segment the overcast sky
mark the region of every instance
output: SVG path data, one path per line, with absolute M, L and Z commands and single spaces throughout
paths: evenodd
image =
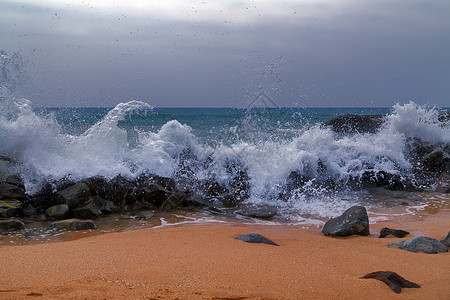
M 36 106 L 113 106 L 120 102 L 140 100 L 158 107 L 245 107 L 259 92 L 264 92 L 279 106 L 323 107 L 352 106 L 389 106 L 410 101 L 450 107 L 450 0 L 419 0 L 369 0 L 286 0 L 282 1 L 264 0 L 245 1 L 235 0 L 212 0 L 188 1 L 184 0 L 78 1 L 43 0 L 11 1 L 0 0 L 0 49 L 14 52 L 20 50 L 29 66 L 28 70 L 33 87 L 23 92 Z

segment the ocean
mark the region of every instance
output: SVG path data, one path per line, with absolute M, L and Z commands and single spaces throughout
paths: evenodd
M 37 193 L 46 182 L 53 182 L 66 178 L 78 181 L 95 175 L 111 179 L 118 175 L 131 179 L 146 173 L 175 178 L 183 188 L 194 188 L 199 181 L 212 180 L 227 188 L 238 176 L 246 185 L 246 194 L 241 203 L 250 207 L 272 207 L 277 209 L 279 220 L 313 223 L 338 214 L 354 204 L 366 203 L 370 210 L 371 200 L 365 183 L 383 178 L 422 190 L 432 190 L 435 184 L 417 176 L 417 159 L 413 154 L 414 145 L 418 140 L 434 149 L 442 149 L 445 159 L 449 160 L 450 123 L 437 121 L 438 115 L 450 109 L 421 106 L 412 102 L 387 108 L 288 108 L 266 107 L 230 108 L 159 108 L 140 101 L 123 102 L 112 108 L 35 108 L 29 100 L 3 97 L 0 101 L 0 156 L 4 158 L 0 165 L 0 177 L 20 174 L 28 194 Z M 383 115 L 385 122 L 376 133 L 336 133 L 322 124 L 333 117 L 346 114 L 371 115 Z

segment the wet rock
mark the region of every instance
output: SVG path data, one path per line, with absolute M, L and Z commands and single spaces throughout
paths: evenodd
M 124 207 L 127 202 L 135 186 L 134 183 L 119 175 L 109 181 L 106 187 L 105 199 L 112 202 L 119 207 Z
M 280 246 L 269 239 L 259 234 L 254 233 L 250 233 L 250 234 L 243 235 L 235 238 L 235 239 L 245 241 L 243 242 L 252 243 L 262 243 L 276 246 Z
M 421 252 L 429 254 L 436 254 L 440 252 L 447 252 L 448 248 L 444 245 L 435 239 L 429 237 L 422 236 L 416 237 L 411 239 L 392 243 L 387 246 L 390 248 L 399 248 L 411 252 Z
M 84 219 L 94 219 L 103 214 L 101 212 L 99 209 L 96 205 L 91 202 L 91 203 L 88 204 L 81 207 L 78 207 L 73 210 L 73 214 L 75 218 Z
M 227 195 L 216 197 L 216 199 L 218 199 L 225 208 L 232 208 L 238 206 L 238 205 L 240 202 L 235 196 L 231 194 L 227 194 Z
M 97 229 L 97 226 L 93 220 L 83 220 L 77 219 L 73 218 L 75 219 L 70 219 L 52 222 L 50 226 L 54 229 L 63 229 L 76 231 L 80 230 Z
M 439 170 L 442 166 L 443 162 L 443 152 L 440 150 L 436 149 L 422 157 L 422 164 L 425 170 L 431 171 L 435 171 Z
M 83 205 L 88 202 L 91 195 L 89 187 L 86 183 L 80 182 L 76 184 L 62 190 L 56 193 L 53 197 L 58 204 L 68 204 L 70 208 L 74 208 Z
M 13 184 L 5 183 L 0 183 L 0 200 L 7 199 L 9 199 L 22 200 L 26 198 L 25 190 L 22 186 L 18 186 Z
M 95 196 L 91 198 L 91 203 L 93 203 L 102 214 L 110 214 L 116 211 L 118 211 L 119 208 L 111 201 L 101 198 L 103 197 L 97 196 Z
M 444 172 L 440 175 L 436 188 L 436 192 L 443 193 L 450 193 L 450 174 L 446 172 Z
M 146 184 L 152 183 L 155 184 L 162 186 L 165 189 L 169 191 L 173 191 L 175 189 L 176 183 L 174 179 L 169 177 L 164 177 L 156 175 L 152 175 L 147 181 Z
M 439 114 L 438 119 L 441 122 L 445 123 L 450 121 L 450 112 L 446 112 L 446 113 Z
M 18 217 L 22 217 L 23 215 L 22 206 L 22 202 L 17 200 L 12 200 L 6 199 L 4 200 L 0 200 L 0 217 L 3 218 Z
M 67 217 L 69 213 L 69 206 L 66 204 L 62 204 L 58 205 L 52 206 L 45 211 L 46 216 L 51 219 L 63 219 Z
M 187 194 L 183 191 L 175 191 L 169 196 L 167 198 L 161 206 L 160 209 L 162 211 L 169 211 L 177 209 L 184 205 L 187 199 Z
M 371 202 L 380 203 L 387 207 L 394 207 L 400 205 L 404 205 L 409 202 L 416 203 L 420 203 L 423 201 L 421 197 L 416 194 L 412 192 L 400 191 L 394 191 L 382 188 L 374 188 L 369 190 L 369 194 L 371 198 Z
M 24 229 L 26 227 L 24 223 L 21 221 L 20 220 L 11 218 L 12 219 L 0 219 L 0 231 L 11 231 Z
M 417 283 L 411 282 L 394 272 L 388 271 L 376 271 L 378 272 L 374 272 L 364 275 L 366 276 L 360 277 L 364 279 L 371 278 L 379 280 L 383 282 L 387 285 L 396 293 L 401 293 L 401 289 L 404 288 L 420 288 L 420 287 Z
M 440 241 L 441 243 L 447 247 L 450 247 L 450 230 L 449 232 L 446 237 L 446 238 Z
M 365 208 L 361 206 L 353 206 L 344 212 L 341 216 L 328 220 L 321 232 L 326 236 L 341 237 L 349 236 L 354 234 L 366 236 L 370 234 L 369 227 L 369 222 L 367 212 Z
M 106 196 L 106 191 L 108 182 L 107 181 L 104 177 L 98 176 L 94 176 L 83 180 L 88 186 L 92 195 L 97 195 L 104 199 Z
M 378 238 L 383 238 L 387 236 L 388 235 L 392 235 L 398 238 L 402 238 L 407 235 L 409 234 L 409 232 L 402 230 L 391 229 L 386 227 L 382 228 L 382 229 Z
M 240 215 L 253 218 L 264 219 L 270 219 L 274 217 L 277 213 L 277 211 L 276 210 L 262 209 L 253 209 L 251 210 L 245 210 L 237 211 L 236 213 Z
M 223 194 L 227 193 L 227 191 L 225 187 L 221 186 L 218 182 L 213 179 L 209 179 L 199 183 L 199 190 L 204 194 L 212 197 L 219 196 Z
M 331 126 L 332 130 L 337 133 L 376 133 L 383 123 L 383 115 L 358 115 L 348 114 L 335 117 L 332 119 L 324 123 L 325 126 Z
M 140 200 L 145 203 L 148 207 L 156 207 L 154 208 L 161 206 L 169 194 L 171 192 L 164 187 L 164 186 L 154 183 L 147 183 L 140 191 L 141 195 Z

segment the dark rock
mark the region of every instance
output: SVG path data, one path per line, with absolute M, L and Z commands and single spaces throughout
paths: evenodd
M 436 192 L 443 193 L 450 193 L 450 174 L 446 172 L 444 172 L 440 175 L 436 188 Z
M 192 194 L 188 194 L 187 198 L 187 202 L 195 206 L 202 206 L 209 207 L 214 205 L 214 203 L 213 202 L 198 195 L 194 194 L 190 193 Z
M 409 234 L 409 232 L 402 230 L 391 229 L 386 227 L 383 227 L 381 231 L 379 237 L 379 238 L 383 238 L 390 234 L 398 238 L 402 238 L 407 235 Z
M 261 235 L 255 233 L 251 233 L 249 234 L 243 235 L 235 238 L 235 239 L 245 241 L 243 242 L 252 243 L 263 243 L 271 245 L 280 246 L 269 239 Z
M 69 206 L 66 204 L 62 204 L 58 205 L 52 206 L 45 211 L 46 216 L 51 219 L 63 219 L 67 217 L 69 213 Z
M 147 183 L 141 190 L 141 198 L 140 200 L 150 207 L 158 207 L 162 205 L 162 204 L 165 200 L 170 192 L 170 191 L 165 188 L 164 186 L 154 183 Z
M 378 272 L 374 272 L 367 274 L 361 278 L 365 279 L 370 278 L 376 279 L 381 281 L 388 285 L 395 293 L 401 293 L 401 289 L 404 288 L 421 288 L 418 284 L 411 282 L 405 279 L 401 276 L 394 272 L 388 271 L 376 271 Z
M 56 193 L 53 197 L 58 204 L 68 204 L 70 208 L 74 208 L 83 205 L 88 202 L 91 195 L 89 187 L 85 182 L 80 182 Z
M 163 187 L 167 190 L 169 191 L 173 191 L 175 189 L 176 183 L 174 179 L 169 177 L 164 177 L 156 175 L 152 175 L 147 181 L 146 184 L 153 183 L 153 184 L 157 184 Z
M 116 206 L 122 207 L 127 204 L 127 200 L 130 196 L 132 192 L 134 187 L 134 183 L 130 181 L 119 175 L 109 181 L 106 187 L 105 199 L 113 202 Z
M 0 230 L 3 231 L 7 231 L 20 230 L 25 228 L 26 227 L 24 223 L 21 221 L 17 219 L 0 219 Z
M 0 217 L 3 218 L 18 217 L 22 217 L 23 215 L 22 206 L 22 202 L 17 200 L 12 200 L 6 199 L 4 200 L 0 200 Z
M 443 161 L 443 152 L 440 150 L 436 149 L 422 157 L 422 164 L 425 170 L 431 171 L 435 171 L 440 170 L 438 169 L 442 167 Z
M 439 241 L 444 245 L 448 247 L 450 247 L 450 230 L 449 232 L 444 240 Z
M 447 113 L 439 114 L 438 119 L 441 122 L 445 123 L 450 121 L 450 112 L 445 112 Z
M 270 219 L 274 217 L 277 213 L 278 212 L 274 210 L 264 209 L 255 209 L 251 210 L 242 210 L 235 213 L 248 217 L 263 219 Z
M 71 230 L 75 231 L 80 230 L 97 229 L 97 226 L 93 220 L 68 219 L 66 220 L 56 221 L 52 223 L 51 224 L 50 226 L 54 229 L 62 229 Z
M 98 207 L 92 202 L 90 202 L 90 203 L 81 207 L 78 207 L 73 210 L 73 213 L 75 218 L 84 219 L 94 219 L 101 215 L 103 215 L 102 214 Z
M 229 194 L 227 195 L 216 197 L 222 204 L 225 208 L 230 208 L 235 207 L 239 204 L 239 200 L 233 195 Z
M 104 177 L 98 176 L 94 176 L 83 180 L 89 187 L 90 191 L 92 195 L 97 195 L 103 198 L 103 200 L 106 196 L 106 191 L 108 182 L 107 181 Z
M 213 179 L 209 179 L 199 183 L 199 190 L 204 194 L 208 196 L 213 196 L 211 197 L 219 196 L 223 194 L 227 193 L 227 191 L 225 187 L 221 186 L 218 182 Z
M 418 252 L 423 252 L 429 254 L 436 254 L 440 252 L 447 252 L 448 248 L 444 245 L 435 239 L 429 237 L 422 236 L 416 237 L 411 239 L 392 243 L 387 246 L 390 248 L 399 248 L 408 251 L 417 253 Z
M 369 190 L 369 194 L 371 198 L 371 202 L 380 203 L 387 207 L 393 207 L 408 204 L 408 202 L 416 203 L 420 203 L 424 200 L 415 193 L 403 191 L 394 191 L 383 188 L 373 188 Z
M 323 124 L 327 126 L 331 126 L 333 131 L 337 133 L 376 133 L 383 123 L 383 115 L 358 115 L 348 114 L 335 117 Z
M 370 234 L 369 227 L 369 222 L 367 212 L 365 208 L 361 206 L 353 206 L 347 210 L 340 216 L 327 221 L 321 232 L 326 236 L 344 237 L 355 234 L 366 236 Z
M 168 197 L 167 198 L 162 205 L 161 204 L 160 210 L 164 211 L 168 211 L 177 209 L 184 205 L 187 199 L 187 196 L 185 192 L 181 191 L 175 191 Z
M 26 198 L 25 190 L 23 187 L 12 184 L 6 183 L 0 183 L 0 200 L 5 199 L 11 199 L 22 200 Z
M 96 206 L 99 211 L 103 214 L 110 214 L 118 210 L 118 208 L 113 202 L 102 198 L 103 197 L 97 196 L 95 196 L 91 198 L 91 203 Z
M 19 186 L 23 188 L 24 188 L 24 182 L 22 177 L 18 174 L 13 174 L 6 177 L 5 182 L 14 185 Z

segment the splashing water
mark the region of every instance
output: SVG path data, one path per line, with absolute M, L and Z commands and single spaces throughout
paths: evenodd
M 444 149 L 444 157 L 449 157 L 450 125 L 437 120 L 438 110 L 419 106 L 412 102 L 405 105 L 395 105 L 390 113 L 386 109 L 385 124 L 377 133 L 366 133 L 347 135 L 340 135 L 319 124 L 327 119 L 318 117 L 315 110 L 296 111 L 279 109 L 257 109 L 249 111 L 224 109 L 198 110 L 193 113 L 190 109 L 169 111 L 162 109 L 158 110 L 143 102 L 135 101 L 119 104 L 81 134 L 69 134 L 62 129 L 69 124 L 60 124 L 58 111 L 37 114 L 28 100 L 4 97 L 0 101 L 0 136 L 1 140 L 0 155 L 9 158 L 15 162 L 12 166 L 3 166 L 0 175 L 19 173 L 24 180 L 27 192 L 31 194 L 38 191 L 44 182 L 56 180 L 69 176 L 76 180 L 98 175 L 111 179 L 118 174 L 132 179 L 143 173 L 174 177 L 182 173 L 192 182 L 214 178 L 221 186 L 229 186 L 238 174 L 245 175 L 242 180 L 248 181 L 248 203 L 275 205 L 285 210 L 325 216 L 332 207 L 335 212 L 349 206 L 339 193 L 349 191 L 365 176 L 393 176 L 401 181 L 410 180 L 415 176 L 407 145 L 412 137 Z

